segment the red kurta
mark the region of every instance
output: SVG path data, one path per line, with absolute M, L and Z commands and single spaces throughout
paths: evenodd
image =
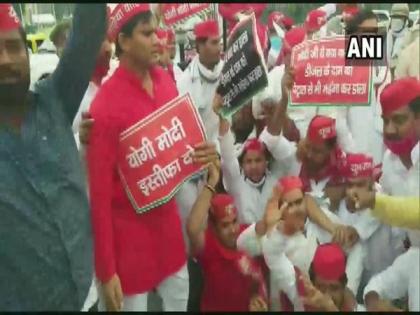
M 251 258 L 244 253 L 236 250 L 230 250 L 225 248 L 221 245 L 213 231 L 209 228 L 206 232 L 205 239 L 205 244 L 203 250 L 197 258 L 203 269 L 204 282 L 204 286 L 201 303 L 201 311 L 222 311 L 226 312 L 231 311 L 239 311 L 248 312 L 252 295 L 258 292 L 265 298 L 266 293 L 263 272 L 263 259 Z M 259 275 L 260 280 L 256 282 L 252 277 L 241 272 L 238 261 L 244 257 L 250 262 L 250 270 Z M 247 226 L 243 224 L 241 231 L 245 230 Z
M 136 75 L 120 65 L 113 75 L 101 88 L 92 104 L 90 111 L 95 121 L 92 130 L 87 155 L 88 160 L 95 261 L 95 268 L 98 279 L 103 282 L 108 280 L 115 272 L 120 277 L 123 293 L 127 295 L 144 293 L 154 288 L 163 280 L 180 269 L 186 262 L 186 252 L 182 234 L 181 224 L 175 199 L 144 214 L 136 214 L 125 192 L 117 171 L 117 150 L 120 133 L 177 96 L 178 92 L 174 83 L 168 73 L 159 67 L 150 70 L 154 85 L 153 92 L 154 98 L 150 97 L 142 87 L 142 82 Z

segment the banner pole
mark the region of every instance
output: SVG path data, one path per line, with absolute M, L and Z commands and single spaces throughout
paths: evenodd
M 225 19 L 223 18 L 223 46 L 223 51 L 226 51 L 227 41 L 227 24 Z

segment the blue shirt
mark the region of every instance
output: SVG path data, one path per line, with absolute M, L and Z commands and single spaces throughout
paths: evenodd
M 81 310 L 92 280 L 93 272 L 93 259 L 90 216 L 85 184 L 80 161 L 71 127 L 74 118 L 86 89 L 95 65 L 96 57 L 105 34 L 106 24 L 106 11 L 105 4 L 78 4 L 75 11 L 72 31 L 68 45 L 56 70 L 50 77 L 37 84 L 34 93 L 30 93 L 29 111 L 25 115 L 20 134 L 0 126 L 0 311 Z

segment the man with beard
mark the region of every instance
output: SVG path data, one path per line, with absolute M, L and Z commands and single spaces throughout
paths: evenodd
M 203 270 L 204 284 L 200 311 L 250 311 L 253 303 L 261 306 L 260 310 L 267 310 L 267 293 L 263 271 L 264 263 L 260 258 L 251 258 L 244 252 L 236 248 L 236 241 L 239 234 L 247 225 L 239 224 L 238 214 L 232 197 L 226 194 L 215 194 L 215 188 L 220 179 L 220 171 L 219 160 L 208 165 L 209 174 L 208 180 L 196 201 L 189 216 L 187 226 L 188 235 L 191 243 L 192 255 L 196 257 Z
M 401 196 L 419 196 L 419 178 L 420 174 L 419 163 L 419 139 L 416 133 L 418 120 L 414 112 L 418 111 L 411 111 L 410 107 L 414 108 L 419 106 L 420 90 L 420 81 L 415 78 L 404 78 L 393 82 L 385 87 L 380 97 L 382 108 L 384 124 L 384 141 L 387 148 L 383 163 L 383 174 L 380 182 L 386 194 Z M 420 287 L 419 283 L 420 271 L 419 258 L 420 232 L 416 230 L 407 230 L 411 246 L 408 251 L 397 258 L 391 266 L 371 279 L 364 291 L 365 302 L 368 310 L 378 310 L 390 304 L 381 299 L 391 300 L 404 297 L 408 291 L 409 311 L 420 311 Z
M 1 216 L 0 241 L 1 260 L 0 309 L 13 311 L 58 310 L 81 310 L 92 281 L 92 253 L 89 213 L 85 186 L 79 158 L 71 129 L 71 124 L 76 114 L 94 68 L 96 56 L 105 34 L 106 24 L 106 4 L 85 4 L 76 6 L 70 39 L 57 68 L 52 75 L 35 86 L 35 92 L 29 92 L 29 65 L 24 32 L 14 11 L 10 4 L 0 4 L 0 178 L 0 210 Z
M 374 173 L 373 158 L 360 154 L 348 154 L 346 157 L 346 164 L 343 168 L 343 175 L 345 179 L 346 189 L 346 194 L 345 199 L 341 201 L 337 214 L 344 224 L 354 227 L 357 231 L 361 243 L 363 247 L 363 273 L 359 290 L 360 295 L 364 287 L 372 276 L 384 270 L 392 264 L 396 257 L 400 255 L 403 251 L 403 239 L 399 232 L 394 230 L 390 226 L 383 224 L 371 214 L 369 208 L 365 207 L 361 208 L 354 199 L 354 195 L 371 191 L 380 191 L 380 186 L 374 182 Z
M 148 293 L 156 289 L 163 300 L 163 311 L 186 311 L 188 292 L 188 276 L 186 264 L 186 252 L 182 236 L 181 224 L 176 203 L 173 198 L 143 214 L 137 214 L 128 197 L 117 171 L 118 165 L 118 145 L 121 132 L 148 116 L 178 96 L 175 84 L 168 73 L 157 65 L 158 57 L 158 42 L 156 34 L 156 23 L 148 3 L 121 3 L 116 6 L 111 14 L 109 32 L 116 45 L 116 53 L 121 62 L 109 80 L 101 87 L 92 104 L 90 111 L 95 122 L 92 129 L 87 154 L 94 242 L 95 268 L 96 275 L 101 284 L 99 309 L 135 311 L 146 311 Z M 195 150 L 193 157 L 195 163 L 206 164 L 216 158 L 215 146 L 208 143 L 194 144 Z

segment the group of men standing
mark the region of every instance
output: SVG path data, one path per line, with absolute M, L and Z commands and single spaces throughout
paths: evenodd
M 309 12 L 302 26 L 293 26 L 294 21 L 279 11 L 270 13 L 268 27 L 260 21 L 267 4 L 240 3 L 219 4 L 219 12 L 227 22 L 229 31 L 243 18 L 254 12 L 257 22 L 257 34 L 268 69 L 268 86 L 229 120 L 219 113 L 224 101 L 216 92 L 223 67 L 220 25 L 214 19 L 195 24 L 194 33 L 197 54 L 184 71 L 174 63 L 176 39 L 173 29 L 157 28 L 154 12 L 148 3 L 121 3 L 110 9 L 104 4 L 78 4 L 75 9 L 72 28 L 55 70 L 29 89 L 31 75 L 24 31 L 11 5 L 0 4 L 0 209 L 2 219 L 0 226 L 0 310 L 87 310 L 97 305 L 98 310 L 117 311 L 147 311 L 149 297 L 154 293 L 161 297 L 163 311 L 192 311 L 198 299 L 200 311 L 362 311 L 420 310 L 420 232 L 413 220 L 420 221 L 419 196 L 420 78 L 418 73 L 405 65 L 407 52 L 420 58 L 414 44 L 420 38 L 412 35 L 418 22 L 408 31 L 408 5 L 396 4 L 392 6 L 387 66 L 373 66 L 373 88 L 369 106 L 326 109 L 320 107 L 288 109 L 289 93 L 295 81 L 290 59 L 293 47 L 305 41 L 341 34 L 369 34 L 378 32 L 378 21 L 373 13 L 354 4 L 328 4 Z M 144 214 L 136 214 L 118 172 L 118 149 L 120 133 L 186 92 L 190 95 L 204 125 L 207 142 L 194 144 L 193 161 L 207 170 L 184 183 L 173 198 Z M 382 219 L 383 195 L 417 198 L 407 210 L 401 202 L 394 212 Z M 396 211 L 415 213 L 405 224 L 393 224 Z M 119 64 L 110 66 L 113 47 Z

